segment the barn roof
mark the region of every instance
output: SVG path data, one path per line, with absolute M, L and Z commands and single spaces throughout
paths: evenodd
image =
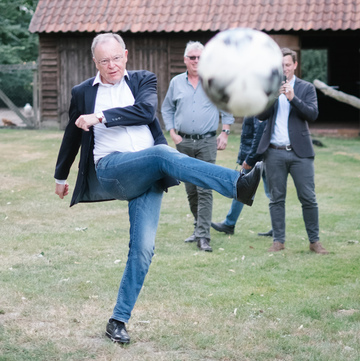
M 45 33 L 58 32 L 161 32 L 218 31 L 235 27 L 248 27 L 265 31 L 296 30 L 355 30 L 360 29 L 360 0 L 354 0 L 100 0 L 39 0 L 38 5 L 29 28 L 31 32 Z

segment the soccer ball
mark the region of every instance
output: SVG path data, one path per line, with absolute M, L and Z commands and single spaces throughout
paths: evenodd
M 273 104 L 278 94 L 282 79 L 282 53 L 279 47 L 273 39 L 263 32 L 247 28 L 234 28 L 219 33 L 206 44 L 199 61 L 198 72 L 204 91 L 210 99 L 218 108 L 231 113 L 235 116 L 255 116 L 263 111 Z

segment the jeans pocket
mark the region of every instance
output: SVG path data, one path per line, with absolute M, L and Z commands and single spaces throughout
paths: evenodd
M 125 189 L 117 179 L 110 179 L 106 178 L 98 177 L 98 179 L 103 189 L 113 197 L 116 199 L 121 200 L 127 200 L 129 199 Z

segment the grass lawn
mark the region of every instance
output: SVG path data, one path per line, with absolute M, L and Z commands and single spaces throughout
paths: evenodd
M 106 322 L 111 315 L 127 256 L 129 227 L 126 202 L 117 201 L 91 204 L 80 204 L 69 209 L 70 196 L 61 201 L 54 193 L 53 171 L 63 132 L 46 130 L 40 131 L 1 129 L 0 136 L 0 361 L 33 360 L 146 360 L 267 361 L 272 360 L 301 361 L 360 361 L 360 138 L 347 140 L 321 137 L 324 147 L 316 147 L 316 188 L 320 214 L 321 241 L 330 254 L 325 257 L 310 253 L 300 206 L 293 183 L 289 177 L 286 210 L 287 234 L 286 250 L 272 254 L 267 252 L 271 239 L 256 235 L 271 228 L 267 201 L 261 184 L 252 207 L 245 206 L 233 236 L 212 232 L 213 253 L 198 252 L 195 244 L 185 244 L 183 240 L 193 232 L 193 226 L 183 184 L 173 188 L 164 196 L 154 258 L 128 327 L 132 342 L 125 347 L 114 344 L 104 336 Z M 235 167 L 240 135 L 230 135 L 228 149 L 219 153 L 217 163 L 231 168 Z M 214 192 L 213 221 L 223 221 L 232 201 Z M 75 163 L 69 180 L 71 192 L 74 186 L 77 168 Z

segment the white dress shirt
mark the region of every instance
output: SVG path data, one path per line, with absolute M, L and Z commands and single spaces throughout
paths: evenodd
M 154 140 L 148 125 L 130 126 L 121 126 L 107 127 L 102 123 L 94 125 L 94 132 L 95 144 L 93 153 L 95 165 L 98 160 L 115 151 L 124 152 L 134 152 L 154 146 Z M 99 72 L 95 78 L 92 86 L 99 84 L 98 90 L 95 103 L 95 113 L 109 109 L 119 107 L 124 107 L 133 105 L 135 101 L 134 97 L 124 78 L 128 74 L 126 70 L 124 76 L 121 81 L 115 84 L 104 84 L 101 80 Z M 56 179 L 56 183 L 61 184 L 65 184 L 67 180 L 60 180 Z
M 94 154 L 94 159 L 95 163 L 100 159 L 115 151 L 122 152 L 134 152 L 148 148 L 154 145 L 154 140 L 148 125 L 130 126 L 121 126 L 107 127 L 102 123 L 94 125 L 94 135 L 95 139 Z M 93 85 L 99 84 L 95 105 L 95 113 L 109 109 L 119 107 L 124 107 L 133 105 L 135 101 L 134 97 L 124 77 L 128 76 L 126 70 L 124 76 L 117 84 L 104 84 L 101 80 L 99 72 L 94 80 Z
M 278 107 L 275 124 L 273 133 L 271 137 L 271 144 L 279 146 L 283 146 L 290 145 L 290 142 L 288 130 L 288 123 L 290 108 L 290 103 L 286 97 L 285 94 L 281 94 L 278 99 Z M 290 82 L 290 86 L 294 87 L 295 79 L 295 74 Z

